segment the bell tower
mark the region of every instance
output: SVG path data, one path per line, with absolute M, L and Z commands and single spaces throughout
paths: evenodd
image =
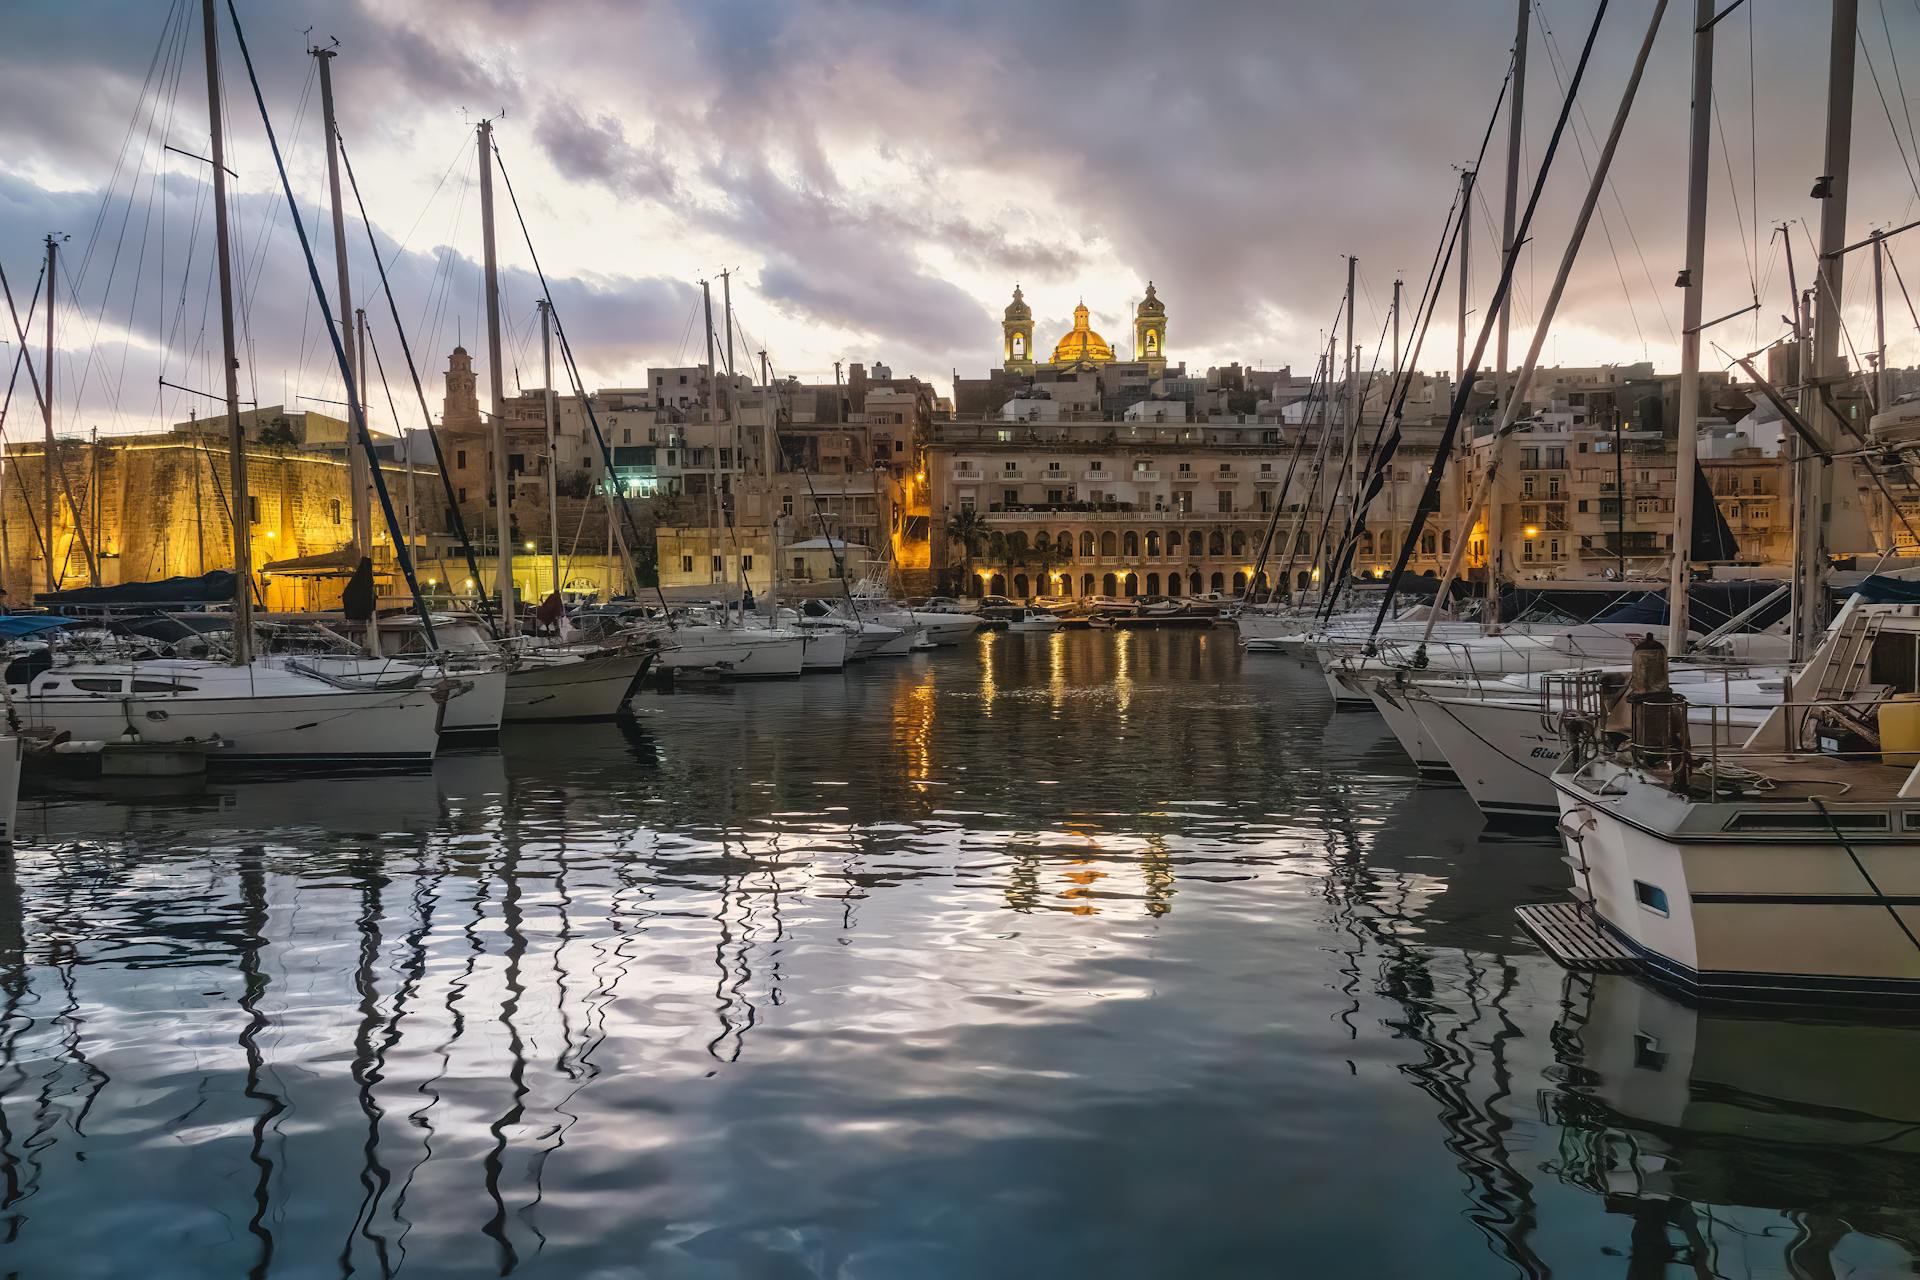
M 450 357 L 445 379 L 445 393 L 443 401 L 443 426 L 448 432 L 479 431 L 483 425 L 477 402 L 477 382 L 470 355 L 463 346 L 456 346 Z
M 1149 280 L 1144 298 L 1138 306 L 1135 319 L 1135 358 L 1148 364 L 1151 373 L 1157 376 L 1165 370 L 1166 308 L 1158 298 L 1153 283 Z
M 1003 321 L 1003 334 L 1004 368 L 1010 372 L 1030 374 L 1034 371 L 1033 342 L 1033 322 L 1031 309 L 1025 302 L 1020 287 L 1016 284 L 1012 300 L 1005 310 Z

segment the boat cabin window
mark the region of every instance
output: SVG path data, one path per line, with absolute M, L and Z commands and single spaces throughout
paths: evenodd
M 87 692 L 100 693 L 118 693 L 124 690 L 124 682 L 118 678 L 100 677 L 73 677 L 71 681 L 74 688 Z
M 1669 901 L 1666 892 L 1660 888 L 1635 879 L 1634 886 L 1636 899 L 1641 907 L 1664 917 L 1669 914 Z
M 1728 820 L 1724 829 L 1730 832 L 1747 831 L 1786 831 L 1829 832 L 1833 829 L 1863 831 L 1886 831 L 1889 827 L 1888 815 L 1881 813 L 1773 812 L 1758 810 L 1737 813 Z
M 136 693 L 172 693 L 182 691 L 183 686 L 174 681 L 168 680 L 135 678 L 132 683 L 132 690 Z

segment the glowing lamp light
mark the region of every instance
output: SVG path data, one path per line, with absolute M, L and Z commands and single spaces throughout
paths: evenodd
M 1526 538 L 1533 538 L 1539 535 L 1539 527 L 1532 525 L 1524 526 L 1523 533 Z
M 525 551 L 532 552 L 536 550 L 536 544 L 534 541 L 530 540 L 525 543 Z
M 471 578 L 464 579 L 464 588 L 470 590 L 474 588 L 475 584 L 474 580 Z

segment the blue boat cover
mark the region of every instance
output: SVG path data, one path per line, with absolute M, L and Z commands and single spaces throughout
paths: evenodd
M 75 619 L 45 615 L 0 615 L 0 639 L 15 639 L 33 636 L 46 631 L 76 624 Z

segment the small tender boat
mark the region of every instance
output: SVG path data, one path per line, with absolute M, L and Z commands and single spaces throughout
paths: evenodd
M 1061 629 L 1061 623 L 1054 615 L 1044 610 L 1030 609 L 1021 609 L 1008 618 L 1006 629 L 1012 633 L 1051 633 Z

